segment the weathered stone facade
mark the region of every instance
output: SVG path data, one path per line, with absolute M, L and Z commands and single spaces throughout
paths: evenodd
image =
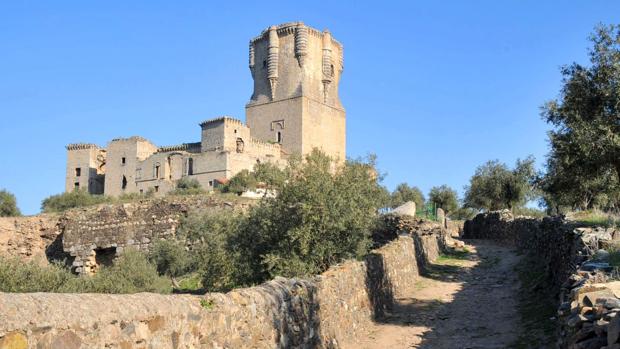
M 16 294 L 0 293 L 0 348 L 12 342 L 15 348 L 67 349 L 106 348 L 286 348 L 338 348 L 339 344 L 365 334 L 375 318 L 381 316 L 392 307 L 395 299 L 414 287 L 420 271 L 419 260 L 427 263 L 435 259 L 446 241 L 445 229 L 435 223 L 411 220 L 394 225 L 401 228 L 396 239 L 377 249 L 363 261 L 346 261 L 311 279 L 289 279 L 279 278 L 256 287 L 234 290 L 228 293 L 210 293 L 203 296 L 142 294 L 128 295 L 69 294 Z
M 26 261 L 34 260 L 46 265 L 48 259 L 58 257 L 59 253 L 62 253 L 62 246 L 58 238 L 62 232 L 59 215 L 51 214 L 42 214 L 37 216 L 27 217 L 0 217 L 0 255 L 8 257 L 16 257 Z
M 65 190 L 86 189 L 89 193 L 116 196 L 126 193 L 144 193 L 151 191 L 160 196 L 174 188 L 180 178 L 196 179 L 208 191 L 245 168 L 251 171 L 257 162 L 269 162 L 282 166 L 290 154 L 306 154 L 316 147 L 339 161 L 345 160 L 345 113 L 338 96 L 338 86 L 343 67 L 342 59 L 343 51 L 342 45 L 334 39 L 328 31 L 320 32 L 298 21 L 271 27 L 250 41 L 250 69 L 254 82 L 254 91 L 246 109 L 247 125 L 236 119 L 226 116 L 201 122 L 201 142 L 159 147 L 141 137 L 120 138 L 112 140 L 105 149 L 92 144 L 68 144 Z

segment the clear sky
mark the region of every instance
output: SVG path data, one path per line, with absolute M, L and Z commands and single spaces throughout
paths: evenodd
M 523 0 L 501 1 L 255 1 L 244 3 L 232 1 L 4 1 L 0 1 L 0 186 L 16 194 L 20 208 L 28 215 L 39 211 L 41 199 L 64 190 L 66 143 L 91 142 L 104 146 L 114 137 L 141 135 L 162 146 L 200 140 L 199 121 L 225 114 L 244 119 L 244 106 L 250 97 L 252 86 L 248 63 L 248 41 L 270 25 L 299 20 L 319 29 L 329 28 L 336 39 L 344 44 L 345 67 L 340 87 L 341 98 L 347 112 L 347 154 L 351 157 L 377 153 L 381 171 L 388 173 L 384 183 L 392 190 L 401 181 L 418 186 L 426 193 L 434 185 L 448 184 L 461 192 L 478 165 L 492 158 L 509 163 L 533 153 L 541 166 L 547 151 L 546 132 L 549 128 L 539 117 L 541 103 L 557 96 L 561 83 L 559 66 L 575 61 L 587 64 L 588 37 L 596 23 L 620 23 L 620 1 L 543 1 Z

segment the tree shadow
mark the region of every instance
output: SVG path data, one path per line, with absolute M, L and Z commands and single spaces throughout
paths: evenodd
M 375 312 L 374 318 L 377 323 L 399 326 L 410 326 L 419 327 L 418 342 L 413 347 L 422 349 L 453 348 L 508 348 L 518 337 L 511 334 L 518 329 L 519 313 L 511 310 L 518 305 L 511 301 L 510 297 L 516 293 L 512 287 L 517 287 L 508 276 L 512 270 L 506 263 L 500 269 L 495 269 L 501 261 L 494 258 L 501 254 L 494 252 L 490 256 L 481 256 L 476 253 L 467 256 L 448 250 L 436 260 L 429 261 L 426 254 L 416 253 L 420 273 L 424 278 L 443 283 L 456 287 L 456 292 L 451 293 L 450 300 L 445 300 L 439 297 L 432 299 L 432 289 L 426 289 L 426 296 L 419 298 L 421 290 L 415 290 L 403 298 L 395 299 L 393 287 L 388 294 L 369 288 L 369 296 Z M 384 266 L 379 257 L 374 257 L 375 271 L 367 276 L 380 279 L 387 276 L 377 275 Z M 473 266 L 459 265 L 459 258 L 479 262 Z M 471 241 L 470 243 L 483 249 L 486 242 Z M 376 286 L 372 280 L 367 280 L 367 285 Z M 381 282 L 391 286 L 389 279 Z M 416 250 L 422 249 L 416 245 Z

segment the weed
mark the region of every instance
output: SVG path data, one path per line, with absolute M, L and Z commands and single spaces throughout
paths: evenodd
M 214 300 L 212 299 L 201 299 L 200 301 L 200 305 L 205 309 L 207 310 L 211 310 L 214 308 L 215 304 Z

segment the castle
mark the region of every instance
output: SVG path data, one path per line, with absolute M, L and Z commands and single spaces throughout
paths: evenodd
M 254 83 L 253 93 L 246 107 L 246 124 L 231 117 L 225 116 L 201 122 L 201 142 L 159 147 L 148 140 L 137 136 L 111 140 L 106 148 L 84 143 L 67 145 L 66 190 L 85 189 L 90 193 L 116 196 L 126 193 L 144 193 L 151 191 L 161 195 L 175 188 L 178 180 L 182 178 L 196 179 L 204 189 L 210 190 L 242 170 L 252 170 L 256 163 L 270 162 L 281 166 L 291 154 L 307 154 L 315 147 L 341 162 L 345 157 L 345 112 L 338 97 L 338 86 L 343 67 L 343 46 L 326 30 L 322 32 L 298 22 L 293 22 L 270 27 L 249 42 L 249 66 Z

